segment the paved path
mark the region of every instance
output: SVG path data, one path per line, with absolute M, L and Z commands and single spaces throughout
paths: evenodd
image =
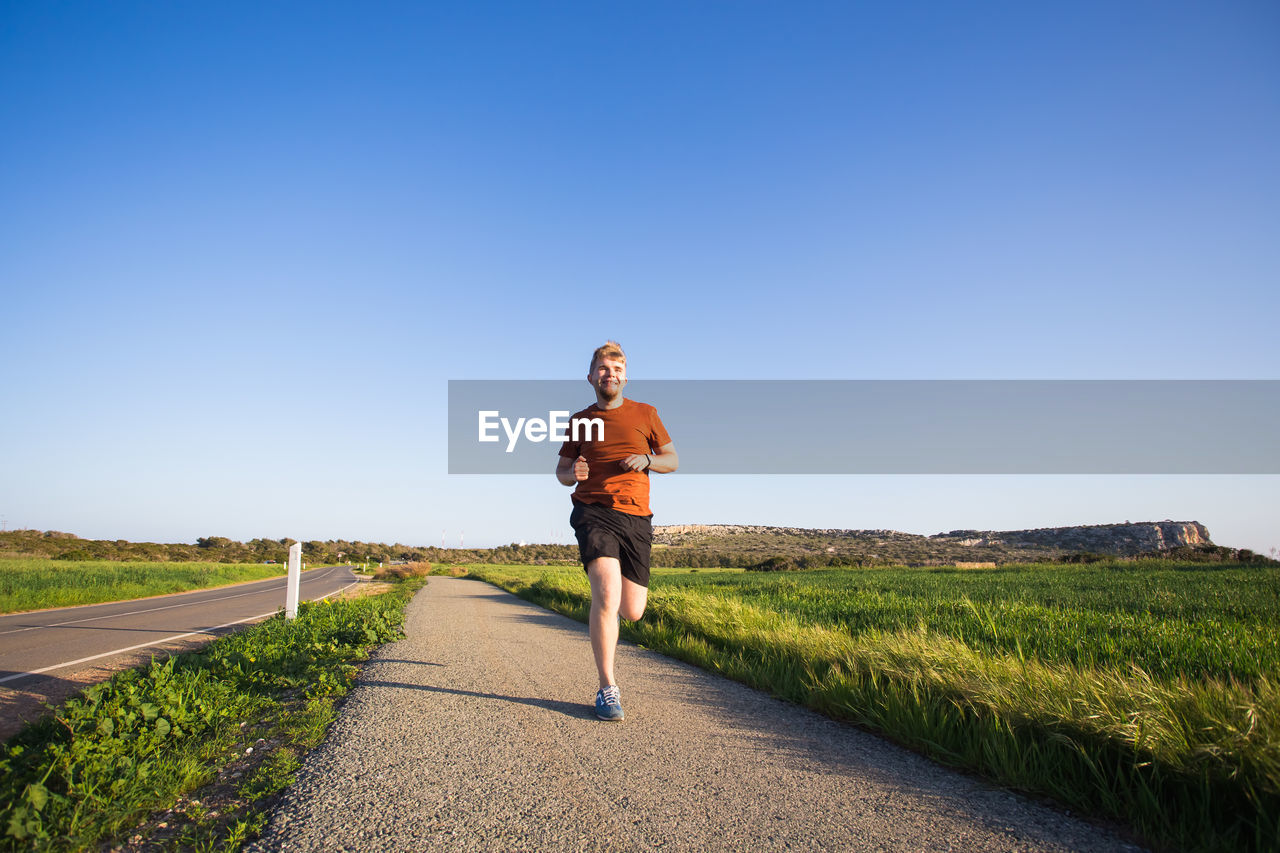
M 1089 825 L 936 765 L 866 733 L 626 643 L 619 651 L 618 671 L 627 718 L 622 724 L 597 722 L 590 707 L 595 679 L 585 627 L 474 580 L 434 578 L 410 605 L 406 640 L 382 648 L 364 670 L 324 745 L 310 755 L 253 850 L 599 850 L 1134 851 L 1133 847 Z

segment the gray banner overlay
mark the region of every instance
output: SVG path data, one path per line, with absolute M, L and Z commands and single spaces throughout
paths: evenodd
M 1280 474 L 1280 380 L 638 380 L 628 383 L 623 396 L 656 406 L 679 454 L 680 474 Z M 552 474 L 569 415 L 594 403 L 594 392 L 586 381 L 450 380 L 448 394 L 449 474 Z

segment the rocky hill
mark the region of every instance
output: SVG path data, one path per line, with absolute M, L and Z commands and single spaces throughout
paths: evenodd
M 1160 522 L 1151 522 L 1036 529 L 998 532 L 992 531 L 958 530 L 929 537 L 932 540 L 950 539 L 966 546 L 1003 543 L 1049 547 L 1072 553 L 1086 552 L 1127 556 L 1188 546 L 1212 545 L 1208 530 L 1198 522 L 1177 522 L 1167 520 Z
M 914 563 L 997 562 L 1052 560 L 1075 554 L 1130 556 L 1180 548 L 1213 545 L 1208 530 L 1197 521 L 1162 521 L 1004 531 L 958 530 L 926 536 L 889 530 L 821 529 L 770 526 L 723 525 L 671 525 L 654 527 L 654 544 L 686 551 L 729 551 L 745 555 L 827 556 L 872 563 L 895 561 Z

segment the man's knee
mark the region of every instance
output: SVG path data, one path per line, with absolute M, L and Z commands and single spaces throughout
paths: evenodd
M 619 610 L 619 617 L 628 621 L 637 621 L 642 618 L 645 611 L 645 603 L 637 604 L 629 603 L 620 605 Z
M 648 591 L 646 587 L 624 578 L 622 584 L 622 594 L 620 598 L 619 616 L 629 621 L 636 621 L 643 617 L 647 602 Z
M 617 619 L 620 615 L 620 607 L 616 598 L 610 598 L 606 596 L 598 596 L 593 599 L 593 609 L 602 616 L 609 619 Z

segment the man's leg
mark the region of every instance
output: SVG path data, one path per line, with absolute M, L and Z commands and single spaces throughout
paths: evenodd
M 647 603 L 648 587 L 636 583 L 623 575 L 622 580 L 622 592 L 619 610 L 620 617 L 629 621 L 636 621 L 643 617 Z
M 592 601 L 589 619 L 589 632 L 601 689 L 615 683 L 613 667 L 619 628 L 618 621 L 623 581 L 619 559 L 611 557 L 599 557 L 589 563 L 587 571 L 592 593 Z
M 589 620 L 589 630 L 601 688 L 617 683 L 614 677 L 614 662 L 619 630 L 619 616 L 633 622 L 642 617 L 646 606 L 648 589 L 622 576 L 619 559 L 599 556 L 588 565 L 587 572 L 592 592 L 592 603 Z

